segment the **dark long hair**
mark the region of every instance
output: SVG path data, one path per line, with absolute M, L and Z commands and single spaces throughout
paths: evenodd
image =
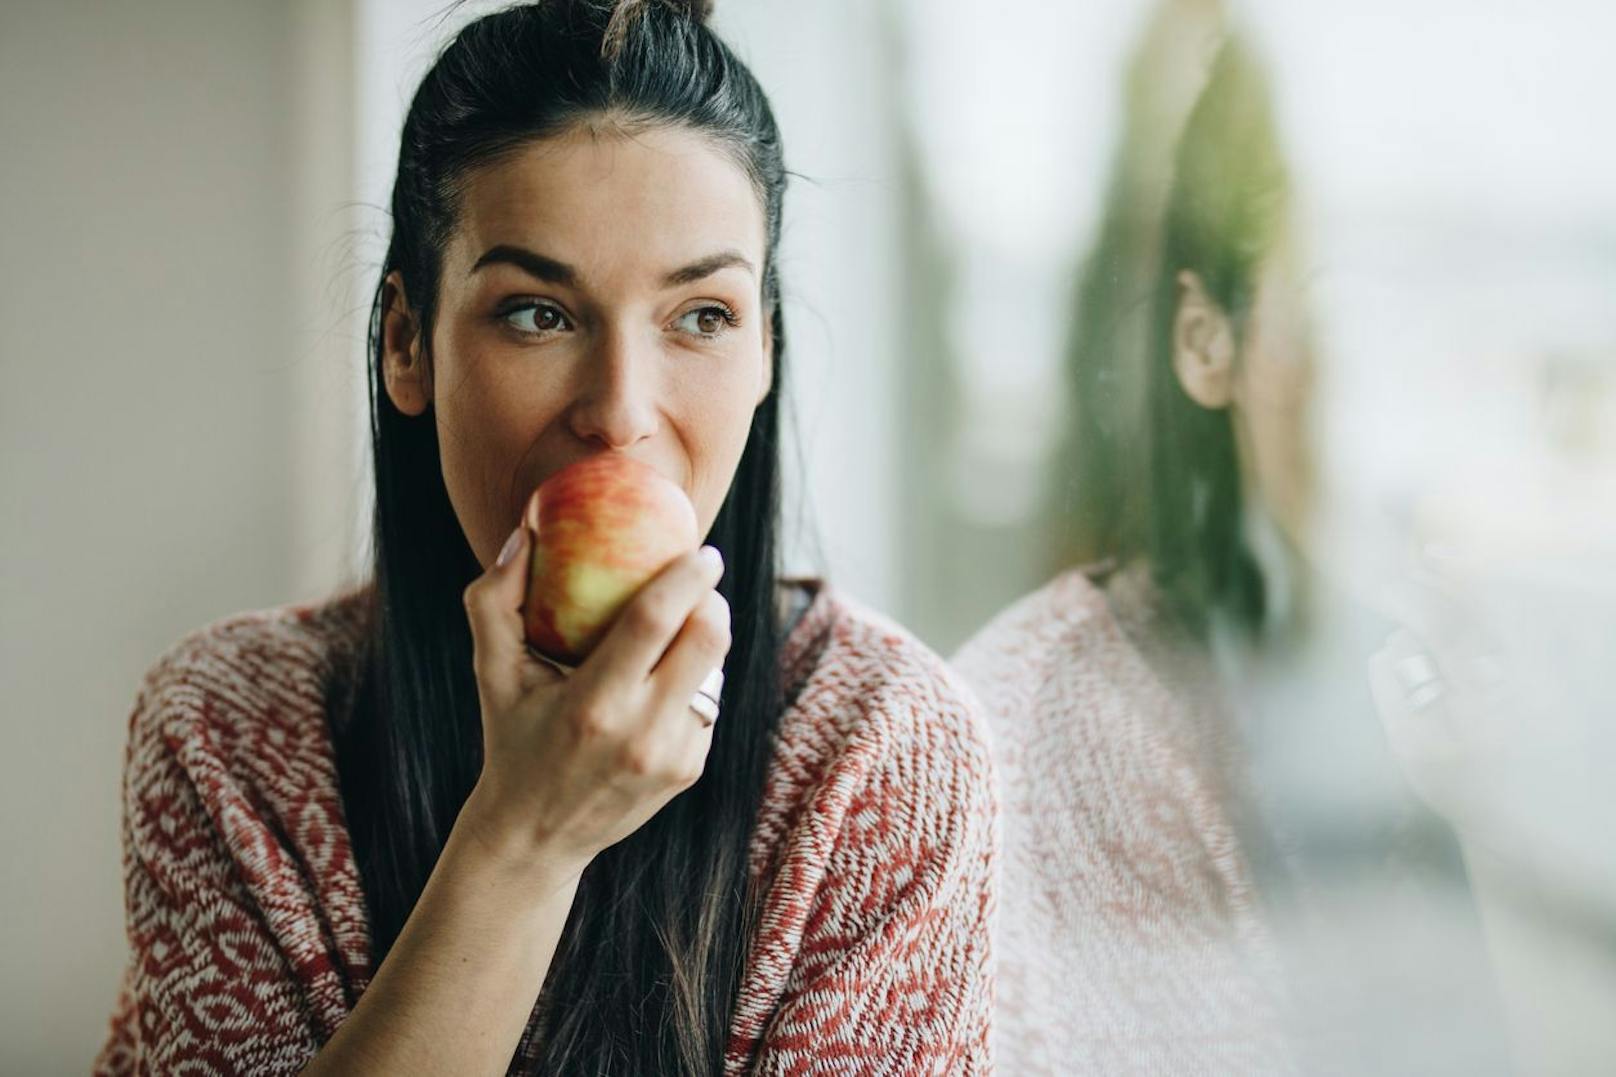
M 1234 427 L 1229 409 L 1204 409 L 1185 393 L 1173 365 L 1174 327 L 1180 302 L 1179 272 L 1192 270 L 1233 324 L 1238 350 L 1245 339 L 1263 260 L 1274 250 L 1289 203 L 1289 186 L 1266 76 L 1260 64 L 1238 37 L 1230 36 L 1216 55 L 1208 81 L 1187 121 L 1177 153 L 1164 221 L 1161 267 L 1154 296 L 1147 388 L 1149 414 L 1147 552 L 1158 585 L 1193 632 L 1204 632 L 1212 612 L 1221 611 L 1254 633 L 1267 615 L 1263 575 L 1245 537 L 1245 497 Z
M 748 888 L 747 853 L 781 705 L 778 668 L 781 646 L 775 612 L 779 505 L 778 388 L 757 407 L 736 475 L 707 540 L 722 551 L 728 569 L 720 589 L 733 611 L 723 708 L 703 777 L 630 837 L 604 851 L 587 868 L 538 1004 L 535 1040 L 521 1044 L 542 1072 L 648 1074 L 721 1071 L 731 1013 L 755 924 L 756 896 Z M 773 327 L 774 387 L 782 385 L 785 341 L 775 260 L 785 179 L 780 140 L 768 101 L 750 72 L 704 23 L 708 4 L 659 1 L 546 0 L 505 9 L 464 26 L 422 80 L 404 122 L 392 206 L 392 236 L 380 277 L 399 271 L 418 317 L 423 345 L 430 345 L 441 254 L 454 228 L 467 172 L 587 119 L 608 116 L 620 124 L 678 126 L 702 133 L 735 158 L 754 184 L 767 227 L 763 299 Z M 482 765 L 481 726 L 461 592 L 480 572 L 444 487 L 433 417 L 406 417 L 381 388 L 382 283 L 371 311 L 369 388 L 376 489 L 372 633 L 352 718 L 339 736 L 339 762 L 347 818 L 371 916 L 373 961 L 379 966 L 413 908 Z
M 1159 279 L 1163 223 L 1176 150 L 1187 117 L 1201 90 L 1224 20 L 1216 0 L 1163 0 L 1150 15 L 1134 46 L 1125 73 L 1120 127 L 1095 237 L 1078 273 L 1066 346 L 1069 419 L 1064 457 L 1071 465 L 1056 476 L 1056 497 L 1070 524 L 1056 546 L 1057 570 L 1077 562 L 1095 562 L 1142 549 L 1146 527 L 1144 498 L 1138 497 L 1141 423 L 1151 336 L 1151 303 Z
M 1288 179 L 1263 69 L 1237 36 L 1188 20 L 1200 40 L 1215 31 L 1221 36 L 1204 82 L 1181 127 L 1152 109 L 1143 89 L 1173 73 L 1150 68 L 1155 61 L 1184 63 L 1162 40 L 1180 6 L 1168 2 L 1142 47 L 1132 74 L 1133 92 L 1100 236 L 1080 278 L 1069 356 L 1074 402 L 1074 554 L 1084 560 L 1144 561 L 1169 611 L 1196 636 L 1205 632 L 1215 611 L 1254 633 L 1266 617 L 1263 577 L 1244 534 L 1245 496 L 1230 411 L 1205 409 L 1186 396 L 1173 367 L 1174 325 L 1180 300 L 1178 274 L 1192 270 L 1232 321 L 1242 342 L 1262 263 L 1275 245 L 1289 200 Z M 1155 163 L 1157 143 L 1170 134 L 1173 147 L 1165 169 Z M 1158 195 L 1150 189 L 1164 170 L 1165 190 Z

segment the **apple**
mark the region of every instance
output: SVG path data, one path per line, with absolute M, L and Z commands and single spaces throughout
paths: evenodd
M 523 521 L 535 536 L 523 619 L 526 639 L 535 650 L 559 662 L 576 665 L 588 655 L 632 596 L 674 559 L 696 548 L 699 539 L 696 512 L 682 489 L 648 465 L 617 453 L 599 453 L 570 465 L 548 477 L 529 498 Z

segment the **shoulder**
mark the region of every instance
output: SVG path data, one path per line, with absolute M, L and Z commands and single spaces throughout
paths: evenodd
M 994 780 L 984 723 L 970 689 L 934 652 L 890 619 L 823 585 L 787 640 L 784 658 L 789 702 L 781 716 L 753 844 L 754 866 L 762 871 L 784 858 L 797 860 L 800 885 L 829 869 L 832 858 L 865 855 L 874 847 L 901 861 L 925 848 L 927 855 L 962 865 L 986 856 L 993 840 Z
M 948 664 L 904 627 L 830 586 L 822 584 L 786 644 L 786 659 L 792 694 L 785 727 L 810 726 L 822 737 L 840 741 L 840 747 L 882 754 L 934 749 L 936 764 L 972 770 L 985 765 L 985 736 L 976 699 L 970 687 Z
M 142 1067 L 166 1072 L 202 1041 L 216 1063 L 234 1071 L 260 1069 L 266 1058 L 304 1058 L 313 1053 L 313 1036 L 327 1037 L 347 1007 L 348 985 L 366 973 L 365 906 L 345 829 L 327 711 L 330 677 L 363 639 L 354 596 L 235 614 L 191 632 L 168 649 L 147 673 L 132 710 L 124 767 L 122 825 L 126 915 L 131 954 L 129 983 L 134 1043 Z M 233 1016 L 213 1013 L 221 952 L 231 973 Z
M 125 796 L 134 800 L 183 775 L 204 797 L 223 783 L 255 785 L 291 773 L 303 762 L 322 761 L 331 755 L 326 703 L 335 680 L 350 667 L 363 639 L 364 604 L 360 592 L 350 592 L 318 603 L 290 605 L 232 614 L 185 635 L 158 658 L 143 678 L 129 719 Z
M 1097 584 L 1091 570 L 1073 569 L 1059 575 L 1039 589 L 1019 599 L 992 618 L 955 653 L 953 664 L 972 684 L 979 686 L 1055 663 L 1067 662 L 1078 648 L 1097 635 L 1105 636 L 1115 624 L 1104 592 Z
M 286 689 L 316 672 L 326 671 L 339 653 L 352 648 L 362 634 L 362 592 L 348 592 L 314 603 L 298 603 L 236 613 L 219 619 L 184 635 L 159 656 L 142 681 L 142 695 L 158 694 L 186 687 L 253 687 L 271 692 Z
M 985 716 L 995 740 L 1001 777 L 1012 783 L 1040 767 L 1061 767 L 1076 758 L 1108 766 L 1143 760 L 1153 769 L 1168 765 L 1167 754 L 1218 752 L 1210 741 L 1219 735 L 1200 708 L 1209 686 L 1196 681 L 1197 692 L 1175 692 L 1162 677 L 1168 667 L 1177 668 L 1180 658 L 1134 572 L 1106 574 L 1090 569 L 1071 569 L 997 615 L 956 653 L 953 664 L 983 702 Z
M 1052 701 L 1060 707 L 1083 706 L 1104 699 L 1144 693 L 1151 708 L 1162 706 L 1163 675 L 1171 670 L 1192 671 L 1197 655 L 1170 618 L 1166 617 L 1146 567 L 1138 564 L 1115 570 L 1109 563 L 1070 569 L 996 615 L 957 651 L 951 663 L 985 702 L 997 728 L 1003 715 L 1037 709 Z

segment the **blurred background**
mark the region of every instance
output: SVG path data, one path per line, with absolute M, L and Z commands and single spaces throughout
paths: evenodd
M 715 22 L 771 93 L 793 168 L 781 268 L 792 335 L 791 405 L 799 457 L 789 495 L 791 562 L 893 615 L 946 655 L 1007 604 L 1077 563 L 1129 557 L 1150 475 L 1162 242 L 1180 138 L 1231 38 L 1249 59 L 1286 199 L 1258 314 L 1284 353 L 1248 370 L 1241 527 L 1278 610 L 1266 643 L 1214 649 L 1235 711 L 1258 867 L 1299 994 L 1298 1021 L 1326 1073 L 1608 1072 L 1616 1053 L 1616 819 L 1606 783 L 1616 742 L 1616 228 L 1615 7 L 1590 0 L 1036 2 L 1032 0 L 728 0 Z M 398 127 L 414 83 L 457 25 L 489 5 L 420 0 L 152 1 L 0 0 L 0 682 L 7 688 L 0 781 L 0 1071 L 81 1073 L 100 1043 L 124 954 L 117 810 L 124 723 L 142 671 L 177 637 L 231 611 L 317 597 L 363 574 L 369 494 L 363 421 L 364 315 L 383 247 Z M 1226 160 L 1254 151 L 1232 135 Z

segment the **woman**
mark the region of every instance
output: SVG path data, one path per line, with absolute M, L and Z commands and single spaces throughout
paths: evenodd
M 704 23 L 706 10 L 666 1 L 549 0 L 483 17 L 462 30 L 425 76 L 406 117 L 392 205 L 394 231 L 373 308 L 371 387 L 376 496 L 374 582 L 328 603 L 234 616 L 182 641 L 149 674 L 133 712 L 125 785 L 126 880 L 132 959 L 99 1071 L 448 1072 L 961 1072 L 986 1070 L 992 808 L 986 757 L 966 699 L 941 663 L 898 628 L 819 585 L 776 581 L 779 391 L 785 340 L 775 259 L 785 176 L 776 124 L 758 83 Z M 520 615 L 532 536 L 517 525 L 528 490 L 561 467 L 597 452 L 630 454 L 684 487 L 711 545 L 677 561 L 641 591 L 590 658 L 564 679 L 526 654 Z M 720 662 L 727 676 L 716 725 L 691 710 L 691 696 Z
M 1131 70 L 1134 95 L 1161 95 L 1162 84 L 1192 87 L 1181 112 L 1133 101 L 1100 238 L 1080 286 L 1074 346 L 1081 426 L 1076 454 L 1079 556 L 1093 567 L 1070 570 L 1002 613 L 959 651 L 955 664 L 976 687 L 992 719 L 1004 821 L 995 1050 L 998 1063 L 1015 1073 L 1268 1073 L 1289 1071 L 1276 964 L 1230 801 L 1230 737 L 1210 693 L 1209 633 L 1226 625 L 1248 632 L 1262 617 L 1261 579 L 1243 534 L 1236 424 L 1250 416 L 1278 437 L 1295 401 L 1268 392 L 1233 420 L 1227 394 L 1246 389 L 1231 373 L 1236 336 L 1217 311 L 1253 309 L 1261 260 L 1278 247 L 1275 215 L 1247 212 L 1283 202 L 1284 177 L 1256 70 L 1236 41 L 1225 43 L 1208 66 L 1200 51 L 1223 33 L 1207 4 L 1165 3 Z M 1163 158 L 1161 193 L 1148 183 L 1156 156 Z M 1255 353 L 1241 373 L 1259 373 L 1265 358 Z

